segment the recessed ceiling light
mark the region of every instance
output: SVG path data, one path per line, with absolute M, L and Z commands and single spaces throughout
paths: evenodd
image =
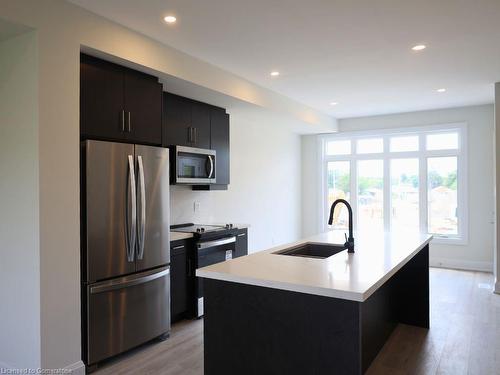
M 269 74 L 274 77 L 281 75 L 280 74 L 280 72 L 278 71 L 273 71 Z
M 338 105 L 338 102 L 330 102 L 331 107 L 332 106 L 334 106 Z
M 175 23 L 177 19 L 176 18 L 176 17 L 172 15 L 169 15 L 164 17 L 164 21 L 167 23 Z
M 412 47 L 412 50 L 415 51 L 419 51 L 423 50 L 427 48 L 426 45 L 420 44 L 418 45 L 416 45 Z
M 446 92 L 446 88 L 440 88 L 436 90 L 438 93 L 442 93 Z

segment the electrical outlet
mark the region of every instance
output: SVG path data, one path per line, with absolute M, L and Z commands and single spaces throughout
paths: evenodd
M 195 201 L 193 205 L 193 209 L 195 213 L 199 212 L 200 208 L 200 202 L 196 201 Z

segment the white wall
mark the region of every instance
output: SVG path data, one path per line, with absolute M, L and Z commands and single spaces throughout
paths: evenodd
M 31 32 L 5 40 L 0 43 L 0 240 L 0 338 L 0 367 L 29 367 L 36 368 L 40 366 L 40 297 L 38 195 L 38 184 L 37 81 L 37 46 L 35 33 Z
M 494 163 L 495 167 L 494 171 L 495 181 L 495 207 L 496 211 L 495 220 L 496 225 L 495 238 L 494 264 L 495 282 L 495 292 L 500 294 L 500 241 L 499 237 L 500 229 L 500 200 L 498 193 L 500 190 L 500 173 L 497 168 L 500 166 L 500 83 L 495 83 L 495 113 L 494 146 Z
M 339 120 L 339 132 L 351 131 L 421 126 L 451 123 L 464 122 L 468 123 L 468 163 L 469 167 L 468 180 L 469 215 L 469 243 L 465 245 L 453 245 L 432 244 L 430 257 L 432 265 L 448 267 L 493 271 L 494 229 L 494 158 L 493 134 L 494 126 L 494 110 L 493 105 L 483 105 L 467 107 L 379 116 Z M 308 136 L 303 139 L 303 154 L 303 161 L 308 159 L 311 164 L 315 159 L 309 154 L 315 154 L 318 147 L 308 140 L 312 136 Z M 303 197 L 303 206 L 317 204 L 319 188 Z M 318 228 L 305 224 L 303 234 L 308 235 L 314 232 Z M 304 222 L 313 221 L 309 216 L 304 215 Z
M 302 149 L 302 236 L 307 237 L 317 233 L 320 227 L 318 211 L 321 203 L 321 198 L 319 193 L 320 189 L 320 182 L 318 177 L 319 169 L 318 163 L 319 161 L 318 137 L 315 135 L 303 135 L 301 143 Z
M 253 252 L 298 239 L 301 233 L 301 188 L 301 155 L 300 136 L 289 131 L 285 125 L 270 121 L 256 107 L 253 112 L 233 110 L 230 115 L 231 181 L 228 191 L 214 191 L 206 192 L 192 191 L 189 187 L 173 186 L 171 190 L 171 220 L 176 224 L 188 222 L 207 223 L 238 223 L 249 224 L 249 251 Z M 200 210 L 194 213 L 194 201 L 200 202 Z

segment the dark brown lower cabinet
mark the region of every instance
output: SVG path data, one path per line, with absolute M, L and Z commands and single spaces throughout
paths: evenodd
M 190 271 L 189 251 L 192 244 L 192 240 L 180 240 L 171 242 L 171 319 L 173 323 L 184 318 L 188 308 L 190 292 L 190 277 L 191 269 Z
M 248 255 L 248 231 L 245 227 L 245 229 L 242 229 L 238 230 L 236 237 L 235 253 L 234 256 L 235 258 L 243 256 Z
M 194 258 L 197 253 L 195 247 L 195 240 L 191 239 L 172 241 L 170 245 L 171 251 L 171 319 L 172 323 L 184 319 L 196 318 L 196 314 L 193 309 L 196 302 L 195 293 L 195 284 L 197 280 L 194 267 L 197 263 Z M 236 243 L 233 258 L 244 256 L 248 254 L 248 228 L 238 229 L 236 236 Z

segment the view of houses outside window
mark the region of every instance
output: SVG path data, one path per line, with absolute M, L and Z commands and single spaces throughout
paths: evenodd
M 392 159 L 390 168 L 391 178 L 391 221 L 393 229 L 415 228 L 419 228 L 419 162 L 418 158 L 410 158 L 406 159 Z
M 466 207 L 465 199 L 461 200 L 460 195 L 465 186 L 465 172 L 465 154 L 465 125 L 459 124 L 455 128 L 447 126 L 409 132 L 370 134 L 337 135 L 324 137 L 323 158 L 325 163 L 324 178 L 326 185 L 324 214 L 327 215 L 332 203 L 337 199 L 342 198 L 350 202 L 355 214 L 355 224 L 357 229 L 384 230 L 418 230 L 434 234 L 437 238 L 460 240 L 465 238 L 465 229 L 461 225 Z M 348 217 L 346 208 L 342 205 L 338 205 L 334 213 L 333 227 L 346 230 Z
M 328 207 L 330 207 L 336 199 L 343 199 L 350 201 L 350 161 L 338 161 L 328 163 Z M 340 229 L 348 229 L 348 218 L 347 211 L 344 206 L 344 209 L 336 209 L 334 213 L 333 223 Z
M 384 229 L 383 213 L 384 209 L 383 204 L 383 160 L 359 160 L 357 168 L 357 188 L 358 225 L 359 229 L 382 230 Z

